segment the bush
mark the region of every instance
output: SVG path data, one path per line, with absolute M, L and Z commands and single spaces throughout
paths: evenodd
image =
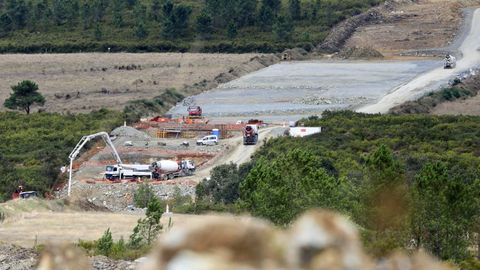
M 96 254 L 105 255 L 103 256 L 108 256 L 110 255 L 112 251 L 113 243 L 112 235 L 109 228 L 107 231 L 105 231 L 102 237 L 97 241 L 96 246 Z
M 134 198 L 133 198 L 135 206 L 141 208 L 146 208 L 151 201 L 157 198 L 151 186 L 147 183 L 143 183 L 138 186 L 138 188 L 134 194 Z

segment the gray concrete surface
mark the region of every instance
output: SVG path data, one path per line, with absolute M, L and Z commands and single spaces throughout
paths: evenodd
M 309 61 L 307 62 L 285 62 L 271 66 L 220 86 L 212 90 L 190 98 L 197 105 L 202 106 L 204 114 L 213 121 L 228 120 L 243 120 L 251 118 L 259 118 L 269 121 L 284 121 L 297 120 L 306 116 L 319 114 L 323 111 L 329 109 L 353 109 L 362 105 L 374 103 L 394 88 L 411 80 L 419 74 L 442 64 L 438 61 L 358 61 L 354 62 L 348 61 Z M 175 115 L 185 115 L 187 107 L 181 103 L 168 112 Z

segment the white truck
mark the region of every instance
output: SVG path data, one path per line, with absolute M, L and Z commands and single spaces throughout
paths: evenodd
M 449 54 L 447 54 L 444 59 L 444 69 L 452 69 L 456 67 L 456 58 L 453 56 Z
M 104 174 L 106 179 L 110 180 L 143 178 L 164 180 L 179 177 L 193 175 L 196 168 L 192 160 L 187 160 L 175 161 L 171 160 L 159 160 L 150 165 L 136 164 L 126 164 L 108 165 Z
M 249 124 L 250 125 L 246 125 L 243 131 L 243 144 L 246 145 L 253 145 L 257 144 L 258 140 L 258 127 L 257 125 Z
M 288 134 L 293 137 L 303 137 L 319 133 L 321 133 L 321 127 L 290 127 L 289 130 Z

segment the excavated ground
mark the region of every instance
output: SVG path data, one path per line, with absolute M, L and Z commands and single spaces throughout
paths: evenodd
M 350 39 L 346 43 L 346 47 L 369 47 L 377 50 L 387 57 L 391 57 L 410 50 L 420 51 L 429 49 L 449 47 L 457 36 L 462 24 L 462 7 L 479 5 L 480 1 L 423 0 L 418 1 L 391 1 L 400 3 L 395 4 L 393 9 L 385 11 L 383 15 L 385 18 L 383 23 L 373 24 L 359 27 Z

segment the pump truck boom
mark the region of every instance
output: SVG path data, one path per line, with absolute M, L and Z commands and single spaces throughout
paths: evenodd
M 98 137 L 102 137 L 102 138 L 106 144 L 110 147 L 116 160 L 117 164 L 122 164 L 122 163 L 121 159 L 110 138 L 108 133 L 106 132 L 101 132 L 93 134 L 84 136 L 83 136 L 79 142 L 77 144 L 69 156 L 70 162 L 69 170 L 68 195 L 69 197 L 71 192 L 72 172 L 73 160 L 77 157 L 81 150 L 85 145 L 87 143 L 93 139 Z

